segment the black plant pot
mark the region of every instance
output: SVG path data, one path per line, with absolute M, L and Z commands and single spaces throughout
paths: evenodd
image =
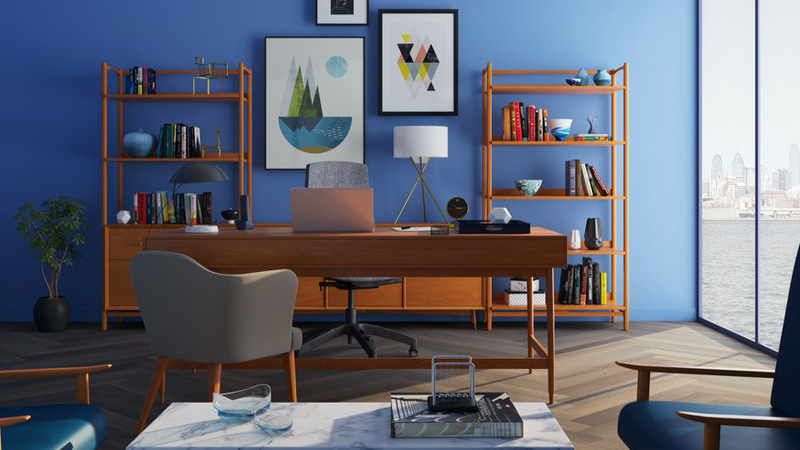
M 44 297 L 40 297 L 36 302 L 33 310 L 35 323 L 39 332 L 53 332 L 62 331 L 67 328 L 70 312 L 70 307 L 68 301 L 63 297 L 54 298 Z
M 591 250 L 599 250 L 603 245 L 601 224 L 599 218 L 588 218 L 586 224 L 584 236 L 584 242 L 586 247 Z

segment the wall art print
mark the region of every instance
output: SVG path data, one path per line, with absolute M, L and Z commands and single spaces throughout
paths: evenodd
M 382 9 L 378 11 L 380 40 L 379 49 L 379 115 L 457 115 L 458 25 L 458 11 L 453 9 L 441 10 L 392 10 Z
M 364 162 L 364 37 L 265 37 L 266 169 L 304 169 L 307 163 L 329 160 Z
M 368 25 L 369 5 L 369 0 L 316 0 L 316 25 Z

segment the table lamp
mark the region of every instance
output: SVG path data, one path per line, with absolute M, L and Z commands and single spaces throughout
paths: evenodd
M 424 177 L 424 172 L 432 158 L 446 158 L 448 153 L 448 128 L 444 126 L 399 126 L 394 128 L 394 158 L 409 158 L 418 175 L 403 205 L 394 222 L 397 223 L 416 188 L 418 184 L 421 184 L 423 219 L 427 223 L 425 196 L 426 189 L 433 200 L 445 223 L 448 221 L 439 204 Z
M 169 181 L 173 186 L 172 198 L 175 198 L 175 194 L 178 188 L 184 184 L 207 182 L 225 181 L 229 179 L 228 175 L 219 167 L 213 164 L 207 163 L 187 163 L 175 171 Z M 218 232 L 218 227 L 215 225 L 187 225 L 185 232 L 200 232 L 211 233 Z

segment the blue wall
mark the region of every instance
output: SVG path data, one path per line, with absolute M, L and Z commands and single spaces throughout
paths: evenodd
M 103 60 L 116 67 L 192 68 L 192 56 L 203 55 L 207 60 L 241 62 L 254 69 L 254 210 L 256 222 L 288 221 L 288 188 L 303 185 L 302 171 L 264 171 L 264 36 L 366 36 L 366 158 L 376 196 L 376 221 L 391 221 L 401 205 L 414 174 L 407 161 L 392 159 L 391 138 L 394 125 L 436 124 L 450 127 L 450 157 L 432 162 L 428 178 L 440 201 L 459 194 L 471 202 L 473 219 L 480 208 L 481 71 L 490 60 L 496 69 L 609 68 L 631 63 L 630 246 L 630 289 L 633 320 L 694 320 L 696 306 L 696 107 L 696 5 L 694 0 L 661 2 L 634 0 L 590 1 L 486 0 L 372 0 L 369 27 L 316 27 L 313 0 L 239 0 L 232 2 L 184 0 L 130 2 L 99 0 L 72 2 L 41 0 L 7 4 L 0 20 L 4 67 L 0 72 L 4 173 L 0 181 L 5 195 L 0 213 L 3 293 L 0 297 L 0 320 L 30 320 L 33 301 L 45 292 L 39 272 L 14 228 L 13 214 L 23 201 L 41 202 L 45 197 L 68 194 L 88 204 L 89 231 L 83 259 L 65 270 L 61 288 L 73 306 L 73 320 L 99 320 L 101 255 L 100 200 L 100 65 Z M 457 8 L 459 12 L 459 117 L 378 117 L 377 112 L 378 8 Z M 498 151 L 496 182 L 511 187 L 514 178 L 545 178 L 544 187 L 562 187 L 563 160 L 580 157 L 610 171 L 606 150 L 506 148 Z M 235 108 L 229 105 L 149 105 L 126 106 L 126 132 L 142 127 L 154 132 L 161 122 L 192 123 L 206 130 L 221 128 L 224 148 L 233 149 Z M 587 215 L 609 219 L 606 202 L 519 202 L 506 205 L 519 217 L 564 233 L 582 227 Z M 527 100 L 550 108 L 551 116 L 573 117 L 576 132 L 585 128 L 585 115 L 600 115 L 601 130 L 608 127 L 608 100 L 544 97 Z M 125 200 L 132 191 L 167 189 L 167 179 L 176 166 L 141 165 L 126 172 Z M 234 205 L 234 194 L 229 186 L 201 186 L 215 191 L 215 209 Z M 420 204 L 411 203 L 403 220 L 421 220 Z

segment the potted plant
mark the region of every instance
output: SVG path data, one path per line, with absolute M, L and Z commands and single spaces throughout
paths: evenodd
M 86 207 L 78 200 L 62 196 L 45 200 L 39 209 L 34 208 L 33 204 L 27 202 L 22 205 L 15 216 L 18 232 L 22 233 L 24 241 L 28 242 L 32 256 L 40 262 L 42 275 L 50 295 L 38 299 L 34 307 L 34 320 L 39 331 L 61 331 L 67 327 L 70 310 L 67 300 L 59 294 L 58 286 L 64 265 L 71 266 L 74 260 L 81 256 L 76 247 L 86 241 L 83 231 L 86 227 L 86 221 L 83 215 Z

